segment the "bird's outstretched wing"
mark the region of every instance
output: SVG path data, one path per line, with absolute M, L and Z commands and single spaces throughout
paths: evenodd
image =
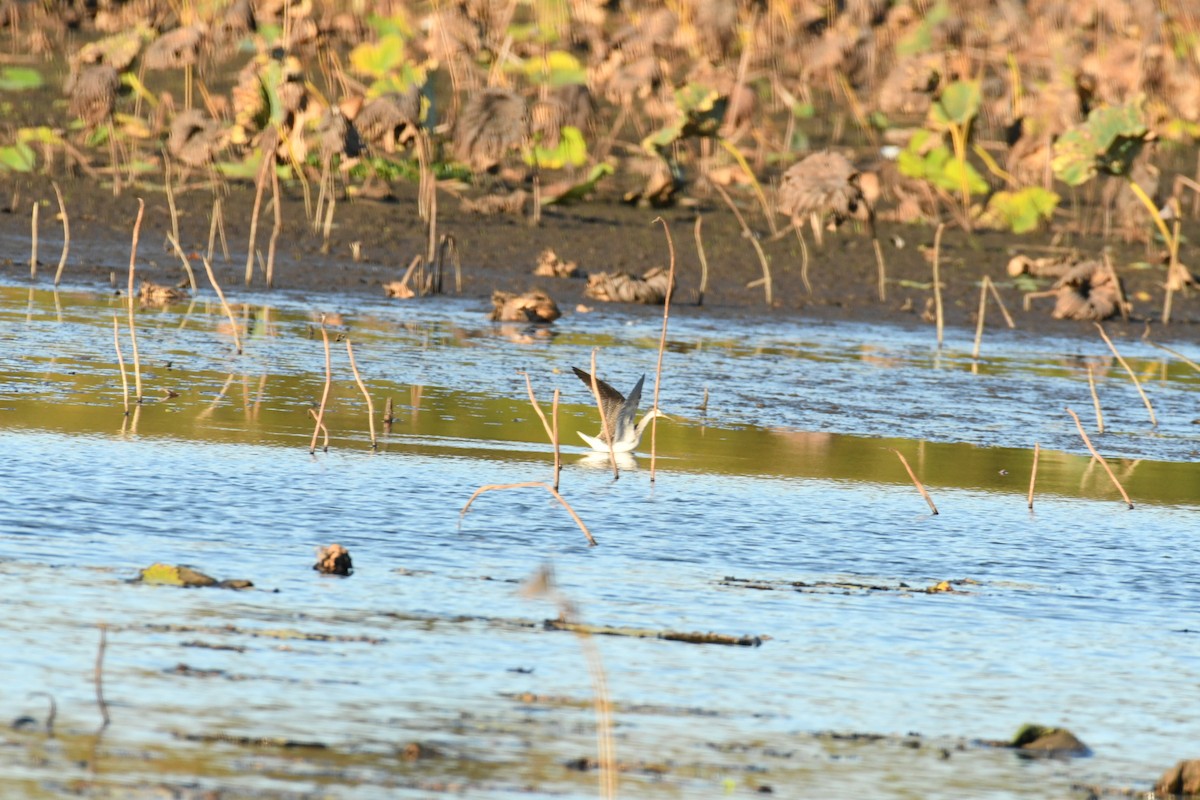
M 596 383 L 602 405 L 604 417 L 617 439 L 620 439 L 623 418 L 627 404 L 626 398 L 617 390 L 606 382 L 597 378 Z M 576 367 L 572 367 L 575 374 L 591 391 L 592 387 L 592 375 Z M 633 393 L 640 401 L 640 394 L 642 383 L 640 380 Z M 602 425 L 600 436 L 601 441 L 607 441 Z M 633 412 L 626 415 L 631 418 L 636 411 L 634 405 Z

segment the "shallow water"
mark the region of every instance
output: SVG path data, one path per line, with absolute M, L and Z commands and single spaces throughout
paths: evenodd
M 702 798 L 772 787 L 779 796 L 948 797 L 1070 797 L 1073 784 L 1146 787 L 1174 760 L 1191 756 L 1197 726 L 1179 703 L 1200 679 L 1193 587 L 1200 573 L 1193 545 L 1200 494 L 1197 373 L 1142 342 L 1118 342 L 1154 401 L 1158 429 L 1103 344 L 990 331 L 978 366 L 964 341 L 934 352 L 930 330 L 773 320 L 733 322 L 686 309 L 673 319 L 661 403 L 673 419 L 657 428 L 657 480 L 651 485 L 647 455 L 614 482 L 609 468 L 567 447 L 561 489 L 600 543 L 595 549 L 550 495 L 534 489 L 483 494 L 461 519 L 461 506 L 481 484 L 547 480 L 551 456 L 516 369 L 528 369 L 546 411 L 552 387 L 562 388 L 564 443 L 598 427 L 586 390 L 569 372 L 599 346 L 600 373 L 624 390 L 644 371 L 652 377 L 660 319 L 653 310 L 615 309 L 563 319 L 554 335 L 482 322 L 479 308 L 458 300 L 372 305 L 340 298 L 244 297 L 245 355 L 235 356 L 222 310 L 212 301 L 137 313 L 146 402 L 125 419 L 110 326 L 116 312 L 131 366 L 122 300 L 78 289 L 60 292 L 0 287 L 0 419 L 7 451 L 0 465 L 4 661 L 0 713 L 44 719 L 48 691 L 59 705 L 54 739 L 28 726 L 0 738 L 0 774 L 18 796 L 150 794 L 159 785 L 275 796 L 596 796 L 595 776 L 563 765 L 597 755 L 587 643 L 598 649 L 611 699 L 623 796 Z M 559 592 L 592 625 L 769 637 L 757 648 L 543 631 L 560 610 L 550 598 L 522 596 L 520 584 L 551 563 Z M 379 417 L 385 397 L 395 398 L 397 423 L 371 452 L 365 406 L 335 334 L 328 451 L 310 457 L 311 407 L 324 389 L 320 315 L 350 339 Z M 975 740 L 1009 738 L 1024 721 L 1069 727 L 1095 751 L 1089 759 L 1029 761 Z M 1110 433 L 1094 437 L 1138 507 L 1128 512 L 1060 409 L 1069 403 L 1094 430 L 1085 364 L 1095 366 Z M 183 590 L 128 582 L 152 562 L 188 563 L 218 578 L 251 578 L 253 591 Z M 312 572 L 313 548 L 336 540 L 351 550 L 357 571 L 347 580 Z M 103 678 L 113 723 L 100 736 L 92 676 L 101 622 L 108 626 Z M 904 452 L 940 507 L 932 517 L 889 447 Z M 1033 440 L 1042 443 L 1035 514 L 1025 504 Z M 918 591 L 944 580 L 964 580 L 951 595 Z M 1171 344 L 1195 360 L 1195 345 Z

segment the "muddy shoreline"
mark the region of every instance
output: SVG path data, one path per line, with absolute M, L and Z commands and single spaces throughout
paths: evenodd
M 880 224 L 880 234 L 888 269 L 888 298 L 881 303 L 876 294 L 876 266 L 869 236 L 846 227 L 827 238 L 823 249 L 812 248 L 811 296 L 801 283 L 799 250 L 794 235 L 773 239 L 761 213 L 744 200 L 743 211 L 770 261 L 775 301 L 768 309 L 761 286 L 746 286 L 763 277 L 754 250 L 718 196 L 698 199 L 687 207 L 641 208 L 624 205 L 611 189 L 588 202 L 546 210 L 538 227 L 522 217 L 464 213 L 453 191 L 439 191 L 438 233 L 453 235 L 462 258 L 463 296 L 478 299 L 484 314 L 493 290 L 546 289 L 568 317 L 580 303 L 602 314 L 606 305 L 584 297 L 582 279 L 537 278 L 531 274 L 539 253 L 547 247 L 585 272 L 624 270 L 637 275 L 668 262 L 668 247 L 658 217 L 668 222 L 677 252 L 678 287 L 673 314 L 714 313 L 729 317 L 730 325 L 765 314 L 797 315 L 813 319 L 882 322 L 933 328 L 931 252 L 935 229 L 919 225 Z M 411 258 L 425 250 L 425 229 L 417 214 L 416 185 L 399 181 L 386 201 L 357 198 L 339 203 L 328 254 L 306 221 L 301 187 L 283 185 L 283 225 L 275 267 L 275 287 L 307 293 L 381 297 L 384 283 L 400 279 Z M 70 217 L 71 251 L 63 281 L 108 286 L 114 272 L 123 287 L 138 196 L 146 200 L 137 267 L 142 278 L 165 284 L 180 283 L 185 273 L 166 241 L 171 228 L 169 207 L 161 183 L 127 187 L 120 197 L 86 177 L 56 176 Z M 1099 237 L 1064 243 L 1041 237 L 947 229 L 942 239 L 941 264 L 946 326 L 975 328 L 981 279 L 986 275 L 995 281 L 1019 331 L 1094 338 L 1093 323 L 1051 319 L 1052 299 L 1036 300 L 1028 313 L 1022 309 L 1023 293 L 1006 274 L 1005 266 L 1014 253 L 1040 255 L 1069 243 L 1087 254 L 1101 251 Z M 10 282 L 28 281 L 32 202 L 39 202 L 39 284 L 52 281 L 63 237 L 50 177 L 13 178 L 0 179 L 0 234 L 10 243 L 0 270 Z M 1110 320 L 1107 325 L 1117 337 L 1141 336 L 1150 322 L 1158 339 L 1194 339 L 1200 319 L 1200 304 L 1195 297 L 1177 296 L 1171 326 L 1159 326 L 1165 270 L 1143 244 L 1113 244 L 1113 256 L 1134 309 L 1128 321 Z M 233 299 L 243 287 L 254 186 L 234 183 L 223 201 L 230 259 L 214 258 L 218 278 Z M 175 190 L 181 239 L 204 285 L 199 255 L 207 249 L 212 196 L 205 185 Z M 701 275 L 695 236 L 696 217 L 702 216 L 703 244 L 710 268 L 703 312 L 696 307 Z M 274 214 L 264 201 L 255 248 L 265 254 Z M 1004 327 L 993 304 L 986 322 L 988 330 Z M 265 289 L 262 271 L 256 266 L 252 287 Z M 1200 236 L 1200 225 L 1185 225 L 1185 235 Z

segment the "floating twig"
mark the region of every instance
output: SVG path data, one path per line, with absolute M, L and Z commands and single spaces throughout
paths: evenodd
M 939 223 L 934 239 L 934 249 L 932 265 L 934 289 L 937 347 L 941 349 L 943 342 L 944 316 L 940 277 L 940 249 L 942 236 L 946 223 Z
M 324 314 L 320 321 L 320 329 L 324 345 L 325 361 L 325 383 L 319 409 L 316 415 L 316 425 L 310 445 L 310 455 L 315 455 L 318 434 L 323 426 L 323 418 L 332 381 L 330 349 L 328 333 L 325 327 Z M 325 451 L 328 451 L 328 440 L 326 439 Z
M 1032 467 L 1028 495 L 1028 507 L 1031 512 L 1034 506 L 1034 495 L 1037 472 L 1040 452 L 1040 448 L 1039 443 L 1035 442 Z
M 1100 435 L 1104 433 L 1104 424 L 1101 406 L 1097 393 L 1094 375 L 1094 371 L 1091 364 L 1087 364 L 1087 370 L 1088 382 L 1095 413 L 1097 425 L 1097 431 Z
M 368 408 L 368 416 L 371 444 L 372 449 L 377 449 L 377 444 L 375 432 L 373 402 L 370 394 L 361 377 L 357 368 L 350 339 L 346 338 L 346 343 L 349 361 L 356 381 L 366 400 Z
M 136 257 L 141 224 L 145 206 L 143 198 L 138 198 L 138 211 L 133 229 L 130 260 L 128 274 L 128 285 L 127 304 L 134 370 L 136 395 L 136 402 L 140 404 L 143 396 L 139 354 L 136 336 L 135 313 L 135 296 L 134 291 L 135 281 Z
M 662 224 L 667 241 L 669 252 L 669 258 L 668 289 L 665 296 L 663 320 L 657 357 L 651 424 L 651 445 L 650 478 L 651 485 L 655 482 L 656 468 L 656 429 L 658 416 L 657 412 L 660 392 L 663 360 L 665 349 L 669 318 L 670 303 L 675 280 L 676 258 L 675 249 L 669 227 L 660 215 L 652 222 L 658 222 Z
M 939 515 L 938 510 L 931 497 L 913 471 L 904 455 L 898 449 L 890 448 L 899 458 L 909 475 L 915 486 L 928 505 L 933 515 Z
M 69 219 L 62 194 L 57 182 L 52 181 L 52 187 L 56 195 L 63 227 L 64 240 L 59 262 L 56 271 L 53 285 L 58 286 L 67 262 L 70 245 L 70 234 Z
M 571 506 L 559 492 L 545 482 L 536 481 L 507 484 L 494 484 L 482 486 L 473 493 L 460 512 L 460 527 L 462 519 L 478 496 L 489 491 L 516 489 L 523 488 L 542 487 L 551 493 L 554 497 L 569 513 L 584 534 L 588 541 L 589 545 L 593 546 L 597 544 L 594 538 L 582 520 Z
M 235 341 L 235 345 L 237 354 L 241 355 L 243 352 L 238 331 L 238 324 L 215 277 L 214 272 L 208 259 L 204 257 L 203 262 L 208 278 L 230 322 L 232 333 Z
M 1100 323 L 1096 322 L 1096 326 L 1102 338 L 1118 361 L 1126 371 L 1136 388 L 1148 411 L 1152 427 L 1157 427 L 1157 423 L 1156 416 L 1150 401 L 1136 375 L 1128 363 L 1120 354 Z
M 1134 506 L 1125 490 L 1105 460 L 1095 449 L 1085 431 L 1078 416 L 1071 408 L 1067 407 L 1065 410 L 1072 417 L 1085 444 L 1095 460 L 1101 464 L 1114 484 L 1118 489 L 1129 509 L 1133 509 Z

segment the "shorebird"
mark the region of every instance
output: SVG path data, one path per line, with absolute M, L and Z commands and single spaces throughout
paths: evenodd
M 596 380 L 605 420 L 613 435 L 612 452 L 617 453 L 627 453 L 633 451 L 638 445 L 646 428 L 654 417 L 668 418 L 655 406 L 635 426 L 634 421 L 637 412 L 645 377 L 643 374 L 627 398 L 603 380 Z M 579 436 L 595 451 L 609 453 L 609 443 L 602 426 L 601 432 L 595 437 L 579 432 Z M 575 374 L 591 389 L 592 385 L 592 375 L 572 366 Z

